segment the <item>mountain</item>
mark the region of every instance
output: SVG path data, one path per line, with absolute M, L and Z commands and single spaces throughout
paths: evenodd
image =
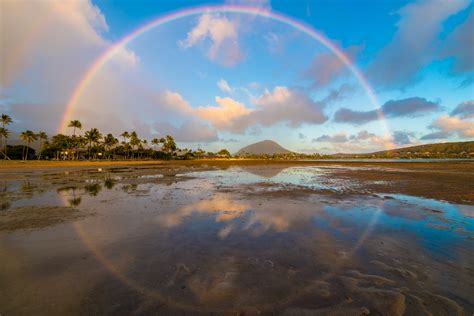
M 284 148 L 280 145 L 274 141 L 270 140 L 265 140 L 247 146 L 240 149 L 235 155 L 241 156 L 250 155 L 261 155 L 265 154 L 269 155 L 278 154 L 286 154 L 292 152 Z

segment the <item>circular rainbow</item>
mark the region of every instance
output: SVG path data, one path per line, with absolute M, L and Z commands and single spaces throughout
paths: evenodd
M 380 108 L 379 102 L 374 91 L 367 80 L 346 54 L 321 33 L 310 26 L 302 22 L 288 16 L 262 8 L 249 6 L 233 5 L 207 5 L 184 9 L 159 17 L 133 31 L 114 44 L 95 60 L 85 73 L 75 89 L 68 102 L 59 127 L 58 131 L 65 134 L 68 123 L 72 118 L 73 113 L 81 96 L 88 86 L 91 81 L 104 64 L 105 64 L 123 47 L 141 35 L 157 27 L 176 20 L 187 17 L 202 14 L 215 12 L 224 13 L 231 13 L 248 14 L 271 19 L 282 23 L 292 27 L 306 34 L 323 45 L 333 53 L 350 71 L 358 81 L 361 86 L 365 89 L 366 93 L 377 112 L 378 117 L 382 123 L 385 133 L 388 134 L 389 130 L 383 113 Z

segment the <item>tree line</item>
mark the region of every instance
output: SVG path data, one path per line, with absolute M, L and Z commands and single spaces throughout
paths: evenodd
M 133 159 L 187 159 L 209 157 L 216 157 L 227 158 L 231 156 L 227 149 L 223 149 L 216 153 L 206 152 L 201 149 L 195 151 L 188 149 L 179 149 L 174 139 L 170 134 L 160 138 L 153 138 L 149 143 L 147 139 L 143 139 L 134 131 L 130 132 L 126 131 L 120 134 L 118 138 L 110 133 L 104 135 L 96 128 L 92 128 L 82 133 L 82 123 L 78 120 L 71 120 L 67 126 L 72 130 L 72 135 L 58 134 L 50 137 L 43 131 L 35 132 L 28 130 L 21 132 L 19 137 L 25 144 L 16 146 L 8 145 L 10 131 L 6 128 L 14 122 L 8 114 L 2 114 L 1 121 L 0 136 L 1 140 L 0 147 L 0 156 L 4 159 L 20 159 L 25 160 L 32 159 L 80 160 L 89 159 L 104 159 L 113 160 L 122 159 L 126 160 Z M 38 151 L 36 152 L 30 145 L 38 141 Z

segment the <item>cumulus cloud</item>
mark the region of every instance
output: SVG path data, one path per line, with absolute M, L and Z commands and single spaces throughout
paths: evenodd
M 233 132 L 242 133 L 256 127 L 269 127 L 275 124 L 281 123 L 285 123 L 294 128 L 306 124 L 321 124 L 328 120 L 323 111 L 324 103 L 314 101 L 303 91 L 280 86 L 276 86 L 272 91 L 266 89 L 262 95 L 252 98 L 252 102 L 255 107 L 250 107 L 229 97 L 215 97 L 216 105 L 212 105 L 193 107 L 178 93 L 168 91 L 163 93 L 161 103 L 165 104 L 170 108 L 178 109 L 182 114 L 194 116 L 210 123 L 213 127 Z
M 217 83 L 217 85 L 221 91 L 227 93 L 231 93 L 233 92 L 233 88 L 231 88 L 227 81 L 223 79 L 220 79 Z
M 422 140 L 432 140 L 445 139 L 449 137 L 450 137 L 451 133 L 446 131 L 439 131 L 437 132 L 433 132 L 425 135 L 420 138 Z
M 187 120 L 181 125 L 177 127 L 167 122 L 158 122 L 153 125 L 154 130 L 160 135 L 166 135 L 168 134 L 173 135 L 176 141 L 183 142 L 208 142 L 217 141 L 218 139 L 217 131 L 206 124 L 195 120 Z
M 320 102 L 316 102 L 303 91 L 296 89 L 291 89 L 281 86 L 277 86 L 271 91 L 265 90 L 263 94 L 257 97 L 253 98 L 252 102 L 256 105 L 256 108 L 248 115 L 236 121 L 238 126 L 242 126 L 259 125 L 267 127 L 280 122 L 284 122 L 293 128 L 300 126 L 305 123 L 310 124 L 322 124 L 328 119 L 323 112 L 324 104 Z
M 439 0 L 424 1 L 420 0 L 402 7 L 398 12 L 400 19 L 397 24 L 397 30 L 390 43 L 379 52 L 374 61 L 369 68 L 368 73 L 371 80 L 380 86 L 387 88 L 392 88 L 405 87 L 419 79 L 419 70 L 437 57 L 437 51 L 439 46 L 438 37 L 447 18 L 465 8 L 469 5 L 470 0 L 447 1 Z M 446 49 L 446 54 L 451 53 L 458 53 L 457 45 L 451 44 L 450 49 Z M 461 31 L 460 38 L 465 34 Z M 461 52 L 461 56 L 466 53 Z M 457 42 L 458 39 L 452 39 Z
M 346 83 L 342 83 L 339 87 L 331 89 L 330 90 L 327 96 L 324 98 L 322 102 L 327 103 L 336 102 L 345 99 L 350 96 L 355 92 L 357 88 L 353 85 Z
M 88 1 L 26 1 L 4 1 L 0 3 L 1 16 L 0 57 L 0 84 L 2 88 L 2 102 L 11 115 L 19 119 L 13 128 L 33 128 L 55 133 L 64 111 L 64 107 L 75 88 L 93 61 L 113 45 L 102 35 L 109 29 L 105 18 L 98 8 Z M 90 104 L 100 104 L 109 119 L 123 111 L 118 105 L 111 106 L 117 99 L 129 100 L 120 94 L 128 88 L 117 78 L 131 77 L 140 65 L 138 56 L 132 51 L 120 47 L 96 77 L 102 84 L 94 85 L 83 94 L 80 101 Z M 102 114 L 98 108 L 80 109 L 84 120 L 99 122 Z M 117 120 L 117 125 L 122 121 Z
M 456 107 L 451 113 L 451 115 L 456 116 L 458 116 L 462 118 L 474 118 L 474 100 L 468 100 L 456 106 Z
M 227 97 L 223 98 L 219 97 L 214 98 L 218 106 L 213 106 L 199 107 L 194 110 L 194 113 L 201 118 L 206 120 L 212 123 L 215 127 L 225 129 L 233 126 L 234 122 L 242 117 L 249 115 L 253 110 L 248 108 L 242 103 L 238 102 L 231 98 Z
M 366 140 L 377 136 L 373 133 L 371 133 L 365 130 L 361 130 L 363 131 L 360 131 L 356 134 L 350 136 L 350 139 L 353 140 Z
M 470 72 L 474 69 L 474 38 L 473 34 L 474 26 L 474 6 L 470 11 L 466 20 L 451 33 L 448 35 L 443 44 L 441 54 L 442 57 L 453 57 L 454 59 L 451 70 L 455 74 L 462 74 Z M 471 74 L 470 82 L 473 79 Z
M 412 97 L 410 98 L 396 100 L 392 100 L 385 102 L 379 110 L 363 111 L 356 111 L 346 108 L 342 108 L 337 111 L 334 116 L 334 121 L 343 123 L 362 124 L 379 119 L 382 113 L 386 117 L 392 118 L 397 117 L 412 117 L 440 110 L 439 104 L 419 97 Z
M 331 136 L 329 135 L 323 135 L 317 138 L 315 138 L 311 141 L 314 142 L 322 142 L 339 143 L 343 143 L 348 141 L 348 138 L 346 134 L 344 133 L 339 133 Z
M 474 121 L 461 119 L 462 118 L 446 115 L 442 115 L 429 126 L 435 131 L 429 134 L 423 136 L 421 139 L 425 140 L 432 139 L 443 139 L 448 138 L 454 135 L 460 138 L 470 138 L 474 137 Z
M 347 66 L 332 52 L 329 51 L 316 54 L 308 68 L 303 74 L 303 78 L 310 80 L 313 88 L 317 88 L 324 87 L 328 85 L 338 78 L 345 74 L 347 70 Z M 345 54 L 350 58 L 348 59 L 353 59 L 360 49 L 360 47 L 356 46 L 351 46 L 345 50 Z
M 189 48 L 208 39 L 212 42 L 207 50 L 207 55 L 209 59 L 216 61 L 224 65 L 232 66 L 240 62 L 244 57 L 244 55 L 240 48 L 238 41 L 238 25 L 236 21 L 231 20 L 224 15 L 207 13 L 200 16 L 197 24 L 187 35 L 186 39 L 179 41 L 179 44 L 184 48 Z
M 404 145 L 411 144 L 412 142 L 411 137 L 413 137 L 413 133 L 402 131 L 394 131 L 393 134 L 393 140 L 394 144 L 400 145 Z
M 57 1 L 53 0 L 32 2 L 16 1 L 6 1 L 1 3 L 2 17 L 2 33 L 0 49 L 2 67 L 0 67 L 0 82 L 3 86 L 7 86 L 23 75 L 27 68 L 40 67 L 48 70 L 52 74 L 45 77 L 50 80 L 59 76 L 58 85 L 64 77 L 63 73 L 69 71 L 73 78 L 75 73 L 84 66 L 95 56 L 112 44 L 102 37 L 101 33 L 107 31 L 108 27 L 105 18 L 98 8 L 87 1 Z M 120 63 L 131 64 L 137 63 L 138 59 L 133 52 L 120 48 L 113 60 Z M 69 67 L 60 67 L 66 63 Z M 45 75 L 49 74 L 45 70 Z
M 393 148 L 397 146 L 393 135 L 378 135 L 364 130 L 350 136 L 343 132 L 340 132 L 333 135 L 323 135 L 317 138 L 313 139 L 313 143 L 322 143 L 327 145 L 320 148 L 321 151 L 326 152 L 331 152 L 360 153 L 371 152 Z
M 346 123 L 359 124 L 364 124 L 371 121 L 377 120 L 379 117 L 379 113 L 377 110 L 365 111 L 356 111 L 346 108 L 340 108 L 334 115 L 334 122 Z

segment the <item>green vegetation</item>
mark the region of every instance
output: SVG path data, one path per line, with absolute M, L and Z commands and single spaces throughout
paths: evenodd
M 174 159 L 226 159 L 230 158 L 274 160 L 337 159 L 407 159 L 430 158 L 474 158 L 474 141 L 444 143 L 423 145 L 363 154 L 343 154 L 323 155 L 316 153 L 310 154 L 296 153 L 285 149 L 273 141 L 268 140 L 256 143 L 243 148 L 234 156 L 226 149 L 222 149 L 215 153 L 202 150 L 179 149 L 171 134 L 161 138 L 154 138 L 149 142 L 145 139 L 140 138 L 135 131 L 130 132 L 126 131 L 120 134 L 122 142 L 111 133 L 104 135 L 96 128 L 92 128 L 81 134 L 83 124 L 78 120 L 72 120 L 68 125 L 72 130 L 72 135 L 57 134 L 49 138 L 45 132 L 41 131 L 37 133 L 27 130 L 20 133 L 20 138 L 25 144 L 12 146 L 7 143 L 11 133 L 6 127 L 14 122 L 8 114 L 2 114 L 0 132 L 0 156 L 4 159 L 19 159 L 26 160 L 35 158 L 39 160 L 112 160 L 159 159 L 165 160 Z M 36 144 L 37 151 L 30 146 Z
M 418 159 L 441 158 L 474 158 L 474 141 L 468 141 L 466 142 L 455 142 L 431 144 L 414 146 L 396 149 L 364 154 L 338 154 L 328 156 L 331 158 L 373 158 L 380 159 L 384 158 L 393 159 Z
M 121 134 L 122 142 L 111 133 L 104 135 L 96 128 L 92 128 L 81 134 L 83 124 L 78 120 L 69 121 L 68 127 L 72 128 L 72 135 L 57 134 L 49 138 L 45 132 L 41 131 L 37 133 L 27 130 L 20 133 L 20 138 L 25 144 L 13 146 L 6 144 L 11 132 L 5 127 L 13 122 L 12 118 L 6 114 L 2 114 L 0 133 L 0 154 L 3 159 L 19 159 L 26 160 L 34 158 L 41 160 L 119 160 L 152 159 L 185 159 L 208 158 L 227 158 L 232 157 L 227 149 L 223 149 L 217 153 L 205 153 L 200 149 L 196 151 L 185 149 L 179 149 L 172 135 L 152 139 L 149 147 L 147 139 L 143 139 L 134 131 L 130 132 L 126 131 Z M 38 151 L 31 147 L 32 143 L 37 145 Z
M 2 142 L 1 145 L 2 150 L 1 152 L 4 158 L 5 159 L 9 159 L 7 153 L 7 149 L 8 147 L 7 142 L 9 135 L 9 130 L 5 127 L 14 121 L 12 119 L 9 115 L 5 114 L 1 114 L 1 122 L 2 126 L 0 130 L 0 134 Z

